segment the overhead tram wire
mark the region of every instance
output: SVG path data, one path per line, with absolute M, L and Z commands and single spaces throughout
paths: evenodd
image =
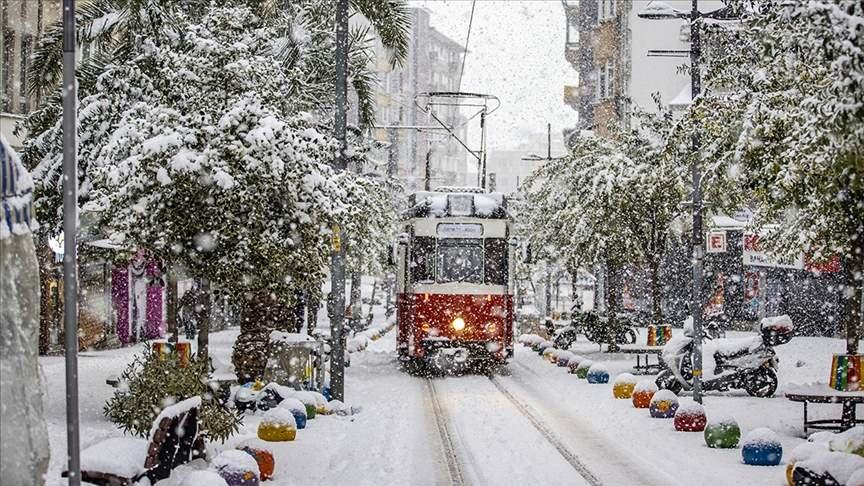
M 464 73 L 465 63 L 467 57 L 468 49 L 473 22 L 473 20 L 476 4 L 476 0 L 473 0 L 469 19 L 468 32 L 467 30 L 466 40 L 464 48 L 463 57 L 457 87 L 457 92 L 461 92 L 461 85 Z

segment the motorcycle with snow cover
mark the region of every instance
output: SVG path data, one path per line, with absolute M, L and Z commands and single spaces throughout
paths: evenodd
M 746 338 L 734 338 L 712 339 L 708 334 L 703 345 L 703 390 L 727 391 L 731 389 L 743 389 L 750 395 L 756 397 L 772 397 L 778 386 L 777 368 L 778 359 L 773 348 L 789 342 L 793 335 L 793 323 L 787 315 L 775 317 L 765 318 L 760 323 L 760 335 Z M 693 381 L 692 353 L 693 345 L 692 318 L 688 317 L 684 325 L 684 335 L 675 337 L 664 346 L 661 356 L 663 369 L 656 378 L 657 388 L 670 390 L 677 394 L 683 389 L 691 389 Z

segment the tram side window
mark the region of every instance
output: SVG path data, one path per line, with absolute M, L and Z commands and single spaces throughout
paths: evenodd
M 490 238 L 485 240 L 485 284 L 504 285 L 508 283 L 508 249 L 506 240 L 502 238 Z
M 435 237 L 415 237 L 411 250 L 411 282 L 434 281 L 435 277 Z

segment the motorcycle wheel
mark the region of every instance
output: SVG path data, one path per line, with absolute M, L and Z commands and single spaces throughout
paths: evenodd
M 635 344 L 637 340 L 637 335 L 636 331 L 631 328 L 625 331 L 620 335 L 619 339 L 621 344 Z
M 749 395 L 754 397 L 765 398 L 773 396 L 778 386 L 778 378 L 774 369 L 770 368 L 763 368 L 751 375 L 744 385 L 744 389 Z
M 662 390 L 663 389 L 669 390 L 678 395 L 683 390 L 683 385 L 678 380 L 676 376 L 668 369 L 664 369 L 656 376 L 655 382 L 658 388 Z

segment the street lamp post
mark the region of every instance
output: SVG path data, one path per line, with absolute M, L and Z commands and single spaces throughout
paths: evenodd
M 344 324 L 345 302 L 345 262 L 344 247 L 341 243 L 341 229 L 337 225 L 334 230 L 331 260 L 331 290 L 330 294 L 331 324 L 331 393 L 333 398 L 344 401 L 344 378 L 345 368 L 344 345 L 345 341 Z M 334 123 L 335 136 L 339 143 L 339 152 L 333 164 L 336 171 L 346 170 L 347 166 L 346 152 L 347 148 L 347 76 L 348 42 L 348 0 L 336 0 L 336 78 L 335 82 L 336 98 L 336 109 Z
M 702 352 L 703 337 L 701 292 L 703 283 L 703 262 L 705 250 L 704 245 L 702 214 L 703 207 L 701 181 L 701 167 L 698 154 L 700 146 L 699 136 L 694 132 L 691 139 L 691 148 L 694 155 L 691 167 L 692 189 L 691 213 L 692 217 L 692 282 L 691 313 L 693 321 L 694 344 L 691 357 L 693 370 L 693 397 L 696 402 L 702 403 Z M 701 54 L 701 44 L 699 18 L 726 18 L 724 8 L 702 14 L 698 9 L 698 0 L 691 0 L 691 8 L 689 12 L 676 10 L 664 2 L 651 2 L 637 17 L 654 20 L 687 19 L 690 23 L 690 39 L 691 45 L 689 50 L 691 82 L 691 104 L 701 92 L 700 58 Z M 665 55 L 684 54 L 677 51 L 663 51 Z

